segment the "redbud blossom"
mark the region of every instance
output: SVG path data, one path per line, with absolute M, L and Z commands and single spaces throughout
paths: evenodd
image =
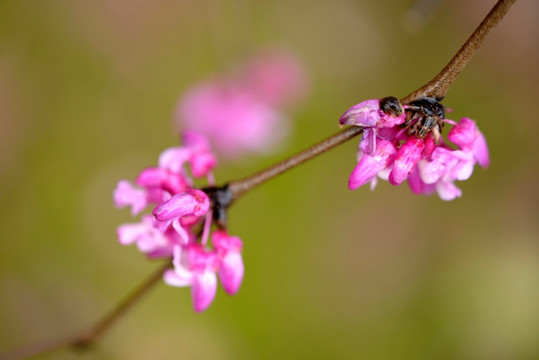
M 194 177 L 206 176 L 209 183 L 213 186 L 213 175 L 211 171 L 216 164 L 215 157 L 211 151 L 209 143 L 202 135 L 192 132 L 185 132 L 183 136 L 183 145 L 165 150 L 159 157 L 159 166 L 143 169 L 136 180 L 139 190 L 126 181 L 120 181 L 114 193 L 114 201 L 117 206 L 131 206 L 133 216 L 147 208 L 149 204 L 156 204 L 151 215 L 143 215 L 140 222 L 121 225 L 117 231 L 119 242 L 123 245 L 136 244 L 139 250 L 150 258 L 173 257 L 174 269 L 164 272 L 164 281 L 171 286 L 190 286 L 194 310 L 198 312 L 206 310 L 212 302 L 216 293 L 218 275 L 225 291 L 231 295 L 237 293 L 242 282 L 244 271 L 241 240 L 237 237 L 228 235 L 224 230 L 215 231 L 211 236 L 211 245 L 207 242 L 210 237 L 212 217 L 210 211 L 210 200 L 204 191 L 194 188 L 188 169 Z
M 306 80 L 305 73 L 299 63 L 285 54 L 273 53 L 262 56 L 258 56 L 234 74 L 211 79 L 198 84 L 187 90 L 178 103 L 175 118 L 178 127 L 192 129 L 203 134 L 209 138 L 219 154 L 229 158 L 236 158 L 247 152 L 265 153 L 275 149 L 289 133 L 290 124 L 282 111 L 282 107 L 300 99 L 306 91 Z
M 426 126 L 421 117 L 411 117 L 406 121 L 406 112 L 398 116 L 384 113 L 380 108 L 380 102 L 377 98 L 359 103 L 352 107 L 341 116 L 339 123 L 343 125 L 354 125 L 363 127 L 363 136 L 359 143 L 358 162 L 349 179 L 349 188 L 353 190 L 370 181 L 373 189 L 378 178 L 387 179 L 392 185 L 399 185 L 407 179 L 413 193 L 429 195 L 436 191 L 442 200 L 452 200 L 461 196 L 461 191 L 453 182 L 469 179 L 476 163 L 483 167 L 487 167 L 489 163 L 489 154 L 485 138 L 472 119 L 464 118 L 458 123 L 447 119 L 434 119 L 454 126 L 448 133 L 448 139 L 456 145 L 457 149 L 450 148 L 438 134 L 428 131 L 439 131 L 442 127 L 435 124 L 433 128 L 428 128 L 427 135 L 423 137 L 418 136 L 414 126 Z M 405 111 L 417 111 L 405 105 Z M 442 106 L 438 104 L 438 109 Z
M 225 231 L 217 231 L 212 234 L 212 242 L 219 256 L 220 260 L 218 271 L 219 278 L 225 291 L 230 295 L 236 294 L 242 282 L 244 273 L 244 266 L 241 254 L 243 244 L 238 237 L 229 236 Z

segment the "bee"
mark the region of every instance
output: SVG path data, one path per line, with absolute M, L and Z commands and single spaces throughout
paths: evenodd
M 443 120 L 445 117 L 445 110 L 443 105 L 439 103 L 437 99 L 425 97 L 410 103 L 405 110 L 406 112 L 406 120 L 402 126 L 408 129 L 408 134 L 417 136 L 420 138 L 424 138 L 431 132 L 436 142 L 438 143 L 441 137 L 441 133 L 444 124 Z
M 404 109 L 399 100 L 395 97 L 390 96 L 380 99 L 379 106 L 380 109 L 387 115 L 389 115 L 397 117 L 401 115 L 404 111 Z

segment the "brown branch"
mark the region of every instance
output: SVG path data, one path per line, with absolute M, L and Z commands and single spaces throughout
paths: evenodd
M 353 126 L 345 129 L 286 159 L 255 174 L 239 180 L 228 183 L 228 187 L 233 199 L 237 199 L 241 195 L 264 182 L 273 178 L 309 160 L 347 141 L 357 136 L 362 133 L 363 129 L 359 127 Z
M 49 352 L 66 347 L 81 348 L 85 348 L 91 345 L 125 314 L 151 289 L 161 280 L 164 272 L 171 267 L 171 263 L 168 259 L 165 264 L 160 267 L 133 292 L 94 325 L 83 331 L 78 332 L 71 336 L 54 340 L 28 345 L 15 350 L 11 352 L 0 355 L 0 360 L 11 360 L 22 359 Z
M 423 97 L 428 97 L 435 98 L 440 100 L 444 98 L 449 88 L 458 75 L 468 63 L 476 51 L 516 1 L 517 0 L 499 0 L 493 8 L 456 54 L 436 77 L 422 87 L 403 98 L 401 102 L 406 104 Z

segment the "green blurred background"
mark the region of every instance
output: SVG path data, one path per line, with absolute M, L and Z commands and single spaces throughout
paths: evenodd
M 252 157 L 240 165 L 223 164 L 216 173 L 219 183 L 246 175 L 337 131 L 337 119 L 347 108 L 363 99 L 392 95 L 402 97 L 430 79 L 442 68 L 490 9 L 495 1 L 443 1 L 417 32 L 402 22 L 412 1 L 197 1 L 27 1 L 0 1 L 0 320 L 0 353 L 33 342 L 60 337 L 91 324 L 160 265 L 148 261 L 133 247 L 120 247 L 115 236 L 115 226 L 131 220 L 127 210 L 114 209 L 111 192 L 120 178 L 134 178 L 142 167 L 156 163 L 159 152 L 178 143 L 171 120 L 176 99 L 186 88 L 213 73 L 223 72 L 258 48 L 274 44 L 298 53 L 311 76 L 311 97 L 291 114 L 295 129 L 286 148 L 268 158 Z M 454 84 L 443 104 L 455 109 L 452 118 L 474 117 L 489 141 L 492 161 L 488 171 L 477 170 L 470 180 L 459 184 L 465 196 L 448 204 L 434 197 L 415 197 L 404 184 L 399 189 L 382 182 L 373 193 L 366 187 L 350 193 L 346 180 L 355 163 L 356 139 L 246 195 L 230 212 L 230 231 L 244 239 L 246 274 L 240 294 L 228 298 L 220 288 L 211 309 L 202 314 L 193 313 L 189 290 L 159 285 L 87 353 L 59 351 L 38 359 L 242 359 L 269 358 L 418 359 L 539 359 L 539 177 L 537 107 L 539 2 L 522 0 L 516 4 Z

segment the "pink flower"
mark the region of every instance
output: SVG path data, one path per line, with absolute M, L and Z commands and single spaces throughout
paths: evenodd
M 475 162 L 471 153 L 458 150 L 451 150 L 446 148 L 438 147 L 433 152 L 430 161 L 423 159 L 418 163 L 418 172 L 421 180 L 426 184 L 433 184 L 438 194 L 442 200 L 449 201 L 461 196 L 461 190 L 453 182 L 457 180 L 461 181 L 466 180 L 471 176 Z
M 220 260 L 218 268 L 218 275 L 225 291 L 230 295 L 236 294 L 241 284 L 244 273 L 244 266 L 241 254 L 242 248 L 242 241 L 237 237 L 229 236 L 225 231 L 217 231 L 212 234 L 212 242 L 219 256 Z
M 211 150 L 208 140 L 200 134 L 192 131 L 186 131 L 182 133 L 183 146 L 170 148 L 163 152 L 159 158 L 159 164 L 160 168 L 167 169 L 175 173 L 182 173 L 185 164 L 188 163 L 191 167 L 191 171 L 194 177 L 206 176 L 217 164 L 217 160 Z
M 187 90 L 178 103 L 175 118 L 178 127 L 191 129 L 206 135 L 223 156 L 233 158 L 247 152 L 264 153 L 274 149 L 286 136 L 290 127 L 287 120 L 281 111 L 281 106 L 301 97 L 306 87 L 303 73 L 298 63 L 282 54 L 274 53 L 257 57 L 233 76 L 225 76 L 205 81 Z
M 396 125 L 402 124 L 405 120 L 405 116 L 404 112 L 399 115 L 393 111 L 404 111 L 399 104 L 400 109 L 392 109 L 392 112 L 384 113 L 382 106 L 387 107 L 388 99 L 393 99 L 398 102 L 398 100 L 393 98 L 384 98 L 382 99 L 370 99 L 353 106 L 344 113 L 339 120 L 340 125 L 352 125 L 364 127 L 364 133 L 361 139 L 359 147 L 363 153 L 370 155 L 376 150 L 377 136 L 390 140 L 395 136 L 394 132 L 388 129 L 396 128 Z
M 214 252 L 206 250 L 198 244 L 193 244 L 188 246 L 184 252 L 181 246 L 174 247 L 174 255 L 173 260 L 174 270 L 167 270 L 164 274 L 164 280 L 168 285 L 180 287 L 191 286 L 192 299 L 195 312 L 201 312 L 207 309 L 211 304 L 216 294 L 217 280 L 215 273 L 217 265 L 217 257 Z
M 184 192 L 192 186 L 192 182 L 189 178 L 185 169 L 186 164 L 191 165 L 191 172 L 195 177 L 206 176 L 212 178 L 211 171 L 216 166 L 216 159 L 211 150 L 208 142 L 202 135 L 192 132 L 187 132 L 183 134 L 184 146 L 167 149 L 159 156 L 159 167 L 149 167 L 141 171 L 135 182 L 140 188 L 133 187 L 128 181 L 124 180 L 119 182 L 114 192 L 114 202 L 117 207 L 130 206 L 133 217 L 141 212 L 150 204 L 159 204 L 169 199 L 174 195 Z
M 173 257 L 174 270 L 169 270 L 164 273 L 164 281 L 171 286 L 190 286 L 195 311 L 200 312 L 208 308 L 215 297 L 218 273 L 224 289 L 230 296 L 238 292 L 245 271 L 241 254 L 242 242 L 238 237 L 229 236 L 225 231 L 216 231 L 211 235 L 214 251 L 208 243 L 211 231 L 213 214 L 210 210 L 210 200 L 204 191 L 194 188 L 187 170 L 189 166 L 194 177 L 205 175 L 210 185 L 214 185 L 211 171 L 217 163 L 206 138 L 196 132 L 183 132 L 183 145 L 165 150 L 159 157 L 159 166 L 143 169 L 136 180 L 139 190 L 126 181 L 121 181 L 113 194 L 116 206 L 131 206 L 134 215 L 143 210 L 151 203 L 156 204 L 151 215 L 143 215 L 139 223 L 122 224 L 117 230 L 119 242 L 123 245 L 136 244 L 139 250 L 149 258 Z
M 196 218 L 204 216 L 208 211 L 210 206 L 210 202 L 204 191 L 193 189 L 189 189 L 184 192 L 174 196 L 154 209 L 152 213 L 160 224 L 158 225 L 161 230 L 167 230 L 171 224 L 179 234 L 182 239 L 187 242 L 189 238 L 189 234 L 185 224 L 181 222 L 182 218 L 188 216 Z M 192 223 L 192 219 L 188 219 L 188 223 Z
M 350 190 L 354 190 L 363 185 L 371 181 L 383 170 L 393 163 L 397 152 L 394 145 L 390 142 L 386 140 L 379 140 L 377 142 L 376 150 L 372 155 L 362 154 L 358 163 L 350 175 L 348 185 Z
M 187 215 L 204 216 L 209 209 L 209 199 L 203 191 L 194 189 L 187 189 L 185 192 L 175 195 L 154 209 L 152 213 L 158 221 L 166 221 L 180 218 Z
M 308 85 L 308 80 L 306 72 L 298 58 L 294 54 L 282 51 L 270 50 L 257 54 L 249 59 L 243 71 L 239 71 L 241 80 L 249 90 L 259 98 L 274 106 L 289 105 L 300 101 L 306 96 Z
M 147 255 L 151 258 L 159 258 L 173 255 L 172 254 L 173 245 L 180 244 L 180 240 L 174 231 L 170 231 L 163 233 L 154 226 L 154 219 L 152 216 L 144 215 L 140 223 L 128 224 L 124 224 L 118 227 L 117 231 L 119 242 L 123 245 L 128 245 L 134 243 L 136 243 L 139 250 Z
M 235 86 L 216 82 L 210 82 L 194 87 L 183 97 L 178 109 L 177 116 L 186 127 L 193 129 L 208 136 L 221 154 L 230 157 L 236 157 L 244 152 L 264 152 L 281 141 L 287 131 L 288 125 L 280 112 L 257 97 L 253 94 Z
M 436 190 L 435 189 L 435 184 L 426 184 L 421 178 L 419 174 L 419 170 L 418 168 L 421 163 L 421 159 L 418 165 L 412 171 L 409 175 L 407 180 L 410 188 L 414 194 L 421 195 L 419 194 L 425 195 L 429 195 L 433 194 Z
M 455 185 L 455 181 L 463 181 L 470 177 L 476 163 L 484 167 L 488 166 L 489 160 L 488 150 L 484 136 L 478 129 L 474 121 L 464 117 L 459 123 L 442 118 L 444 113 L 443 108 L 435 99 L 422 100 L 403 107 L 394 98 L 368 100 L 353 106 L 339 120 L 340 124 L 361 126 L 364 130 L 359 145 L 358 162 L 349 179 L 349 188 L 353 190 L 369 182 L 373 190 L 378 178 L 387 179 L 392 185 L 399 185 L 407 179 L 413 193 L 429 195 L 436 191 L 442 200 L 451 200 L 461 196 L 461 190 Z M 454 125 L 447 138 L 459 148 L 455 150 L 445 144 L 439 133 L 444 123 Z M 429 118 L 426 114 L 434 114 Z M 401 108 L 405 109 L 401 115 Z
M 339 122 L 341 126 L 346 125 L 352 125 L 375 128 L 392 127 L 401 124 L 405 121 L 405 114 L 403 113 L 398 116 L 387 114 L 382 111 L 380 107 L 380 101 L 384 99 L 370 99 L 353 106 L 349 109 L 340 117 Z
M 244 267 L 241 254 L 242 242 L 238 237 L 230 236 L 224 231 L 217 231 L 212 234 L 213 251 L 206 249 L 203 245 L 194 243 L 175 246 L 173 261 L 174 269 L 164 272 L 164 280 L 168 285 L 182 287 L 191 286 L 194 309 L 198 312 L 204 311 L 214 299 L 216 291 L 216 271 L 224 289 L 230 295 L 236 294 L 241 284 L 244 273 Z
M 408 176 L 420 159 L 425 145 L 423 140 L 414 136 L 409 138 L 399 149 L 396 156 L 392 170 L 389 175 L 389 182 L 393 185 L 400 185 Z
M 201 218 L 209 209 L 209 200 L 203 191 L 192 189 L 192 181 L 189 177 L 185 168 L 187 164 L 191 164 L 191 172 L 196 176 L 205 175 L 212 179 L 211 170 L 216 164 L 215 158 L 211 152 L 208 141 L 199 134 L 187 131 L 184 135 L 184 145 L 179 147 L 167 149 L 160 155 L 158 167 L 149 167 L 141 171 L 135 182 L 140 188 L 133 187 L 129 182 L 124 180 L 120 181 L 114 193 L 114 202 L 117 207 L 131 206 L 132 214 L 136 215 L 143 210 L 150 204 L 159 205 L 153 210 L 157 216 L 157 221 L 149 222 L 147 216 L 143 217 L 142 223 L 122 225 L 118 230 L 119 239 L 122 244 L 127 244 L 135 242 L 141 251 L 151 257 L 166 256 L 171 254 L 171 246 L 175 243 L 186 243 L 190 241 L 189 229 L 199 223 Z M 170 225 L 178 230 L 170 230 Z
M 141 189 L 134 188 L 128 181 L 122 179 L 118 184 L 113 194 L 114 202 L 116 207 L 120 207 L 131 206 L 131 214 L 134 216 L 141 212 L 141 211 L 145 209 L 148 203 L 148 199 L 147 192 Z
M 154 190 L 159 190 L 161 191 L 156 191 L 152 194 L 147 194 L 152 197 L 153 202 L 158 203 L 169 197 L 163 195 L 162 192 L 166 191 L 170 194 L 176 194 L 186 190 L 191 186 L 186 177 L 179 172 L 175 173 L 166 169 L 159 167 L 150 167 L 143 170 L 139 175 L 135 181 L 136 185 L 146 188 L 147 191 Z
M 462 118 L 459 123 L 454 126 L 450 131 L 448 135 L 449 140 L 457 145 L 462 150 L 471 152 L 481 167 L 488 167 L 490 161 L 488 147 L 484 136 L 477 127 L 474 121 L 468 118 Z

